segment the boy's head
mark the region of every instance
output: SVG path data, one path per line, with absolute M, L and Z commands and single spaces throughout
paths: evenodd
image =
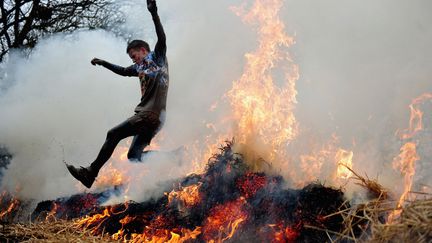
M 132 40 L 128 45 L 126 51 L 127 53 L 134 63 L 140 63 L 150 51 L 150 47 L 149 47 L 148 43 L 142 40 Z

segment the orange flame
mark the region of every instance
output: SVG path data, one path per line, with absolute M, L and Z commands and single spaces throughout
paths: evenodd
M 168 200 L 170 205 L 171 204 L 173 200 L 177 200 L 181 202 L 182 202 L 183 205 L 187 207 L 191 207 L 197 205 L 200 201 L 200 196 L 199 189 L 201 185 L 201 183 L 197 184 L 196 184 L 188 186 L 176 191 L 176 190 L 171 191 L 168 195 Z
M 395 218 L 399 216 L 401 212 L 401 208 L 406 200 L 410 200 L 409 194 L 413 185 L 413 181 L 415 174 L 415 163 L 421 158 L 417 153 L 417 149 L 416 149 L 418 141 L 408 141 L 400 148 L 400 153 L 393 161 L 393 168 L 400 171 L 404 176 L 404 189 L 399 199 L 395 210 L 389 215 L 388 220 L 389 223 L 393 222 Z M 398 131 L 399 135 L 402 140 L 410 140 L 414 138 L 423 128 L 423 112 L 420 106 L 426 101 L 432 99 L 432 93 L 425 93 L 420 96 L 414 99 L 409 106 L 410 112 L 409 127 L 401 132 Z
M 7 191 L 3 191 L 0 197 L 0 203 L 5 204 L 6 204 L 4 208 L 5 209 L 1 209 L 0 214 L 0 220 L 2 221 L 6 221 L 7 218 L 11 217 L 13 213 L 17 211 L 19 208 L 21 203 L 19 199 L 15 197 L 11 197 Z
M 336 154 L 335 159 L 337 163 L 338 167 L 337 168 L 337 178 L 344 179 L 348 179 L 351 175 L 352 177 L 352 172 L 347 168 L 352 168 L 353 151 L 348 151 L 341 149 L 339 149 Z
M 246 61 L 243 74 L 240 79 L 234 82 L 232 88 L 227 95 L 233 110 L 233 114 L 236 125 L 233 135 L 238 143 L 254 147 L 268 147 L 262 151 L 268 151 L 268 154 L 259 154 L 263 158 L 269 161 L 285 158 L 284 152 L 287 145 L 297 134 L 297 123 L 293 111 L 297 102 L 295 84 L 299 76 L 298 67 L 292 60 L 286 49 L 295 43 L 293 39 L 284 32 L 284 24 L 279 18 L 278 13 L 284 2 L 280 0 L 256 0 L 250 10 L 246 12 L 242 7 L 232 7 L 233 11 L 242 18 L 244 22 L 258 25 L 259 46 L 256 51 L 245 55 Z M 285 70 L 285 80 L 281 80 L 282 84 L 280 88 L 273 80 L 272 70 L 279 65 Z
M 387 222 L 393 222 L 393 220 L 399 216 L 401 212 L 401 208 L 404 202 L 409 199 L 409 193 L 413 184 L 413 178 L 415 174 L 415 162 L 420 159 L 416 151 L 416 143 L 408 142 L 402 146 L 400 150 L 400 154 L 394 159 L 393 164 L 393 169 L 399 169 L 404 176 L 404 190 L 398 201 L 396 209 L 390 215 Z
M 181 229 L 179 233 L 175 233 L 171 231 L 168 230 L 164 230 L 162 235 L 139 234 L 133 234 L 132 233 L 130 242 L 141 242 L 162 243 L 166 243 L 164 242 L 173 243 L 181 243 L 189 241 L 197 238 L 197 236 L 201 234 L 201 227 L 196 227 L 193 231 L 188 229 Z
M 113 207 L 106 207 L 102 213 L 100 214 L 96 214 L 92 216 L 85 216 L 85 218 L 80 219 L 75 222 L 75 225 L 80 228 L 91 229 L 92 234 L 96 234 L 101 230 L 100 227 L 104 221 L 112 215 L 116 215 L 122 213 L 126 211 L 128 207 L 128 203 L 125 203 L 125 208 L 122 210 L 116 212 L 115 209 L 117 208 Z M 122 224 L 123 225 L 126 223 Z
M 402 139 L 407 139 L 411 138 L 416 135 L 416 133 L 422 130 L 423 128 L 423 124 L 422 120 L 423 116 L 423 111 L 418 107 L 426 101 L 432 99 L 432 93 L 425 93 L 420 96 L 414 99 L 413 100 L 409 106 L 410 112 L 410 114 L 409 127 L 401 132 L 397 131 Z
M 247 212 L 242 208 L 246 201 L 243 197 L 236 200 L 226 203 L 222 205 L 219 205 L 212 209 L 204 224 L 203 231 L 204 240 L 211 242 L 219 242 L 224 241 L 230 239 L 234 235 L 240 224 L 248 218 Z

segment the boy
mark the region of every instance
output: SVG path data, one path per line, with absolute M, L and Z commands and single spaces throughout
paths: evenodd
M 132 143 L 128 152 L 128 159 L 134 161 L 140 161 L 144 148 L 149 145 L 151 140 L 158 131 L 165 120 L 165 114 L 167 94 L 169 82 L 168 65 L 166 55 L 166 37 L 157 12 L 157 8 L 155 0 L 147 0 L 147 7 L 152 16 L 155 27 L 158 40 L 153 51 L 150 50 L 149 46 L 145 41 L 139 40 L 134 40 L 129 43 L 126 51 L 134 64 L 128 67 L 123 67 L 112 64 L 101 59 L 95 58 L 90 63 L 94 65 L 100 65 L 122 76 L 138 76 L 140 81 L 141 93 L 142 94 L 141 101 L 135 109 L 135 114 L 119 125 L 113 128 L 107 133 L 107 137 L 97 157 L 89 167 L 85 167 L 76 168 L 71 165 L 67 165 L 69 172 L 87 188 L 91 187 L 100 169 L 111 156 L 118 143 L 123 139 L 130 136 L 134 136 Z

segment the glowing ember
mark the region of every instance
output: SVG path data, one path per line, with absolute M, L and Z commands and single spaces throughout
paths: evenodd
M 209 216 L 207 218 L 203 228 L 204 241 L 223 241 L 228 239 L 232 237 L 236 230 L 239 226 L 239 224 L 246 220 L 248 216 L 246 211 L 243 208 L 245 201 L 244 197 L 239 199 L 231 202 L 228 202 L 222 205 L 219 205 L 212 209 Z
M 289 226 L 284 228 L 284 224 L 281 223 L 277 224 L 268 225 L 273 228 L 275 229 L 274 238 L 272 241 L 274 243 L 293 242 L 299 237 L 299 233 L 298 226 Z
M 264 187 L 267 183 L 267 179 L 265 175 L 264 174 L 248 173 L 237 181 L 237 185 L 240 189 L 240 190 L 246 199 L 256 194 L 256 192 Z

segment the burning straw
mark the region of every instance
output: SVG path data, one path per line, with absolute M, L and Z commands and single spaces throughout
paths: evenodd
M 147 241 L 165 242 L 169 241 L 226 242 L 322 242 L 328 240 L 328 235 L 334 236 L 343 229 L 343 218 L 334 212 L 345 210 L 350 207 L 342 191 L 313 183 L 301 189 L 288 189 L 282 177 L 253 171 L 241 155 L 232 152 L 232 143 L 227 143 L 216 155 L 211 158 L 204 173 L 190 175 L 175 182 L 172 191 L 159 198 L 141 202 L 132 202 L 104 207 L 89 203 L 89 208 L 82 207 L 80 211 L 87 212 L 86 217 L 76 220 L 75 225 L 85 231 L 97 236 L 109 234 L 113 240 Z M 72 212 L 82 216 L 70 199 L 51 202 L 47 201 L 37 207 L 40 211 L 33 214 L 33 218 L 44 218 L 48 215 L 59 217 L 70 217 Z M 74 202 L 79 202 L 78 198 L 92 198 L 94 202 L 98 201 L 97 195 L 74 196 Z M 67 205 L 72 209 L 66 210 Z M 323 233 L 322 229 L 329 231 Z
M 41 202 L 31 217 L 35 220 L 43 220 L 39 223 L 19 224 L 4 224 L 0 231 L 0 239 L 15 241 L 29 241 L 44 240 L 49 242 L 56 241 L 104 241 L 117 240 L 143 242 L 182 242 L 186 241 L 199 242 L 360 242 L 390 242 L 394 241 L 429 242 L 432 238 L 432 200 L 417 200 L 402 209 L 401 216 L 391 223 L 387 222 L 387 217 L 394 209 L 395 202 L 388 191 L 376 181 L 360 175 L 351 169 L 355 183 L 365 188 L 369 193 L 370 201 L 356 205 L 350 205 L 342 191 L 314 183 L 299 190 L 287 189 L 282 177 L 267 175 L 261 172 L 253 172 L 247 165 L 240 154 L 234 153 L 231 148 L 233 144 L 229 143 L 211 158 L 204 173 L 190 175 L 175 182 L 172 191 L 166 193 L 161 198 L 139 203 L 135 202 L 102 207 L 97 203 L 105 200 L 106 194 L 83 194 L 51 201 Z M 88 208 L 82 204 L 82 200 L 86 200 Z

